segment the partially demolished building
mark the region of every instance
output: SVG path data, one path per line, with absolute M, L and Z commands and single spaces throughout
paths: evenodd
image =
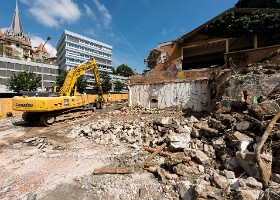
M 210 31 L 210 26 L 222 17 L 224 17 L 230 13 L 236 16 L 243 16 L 258 12 L 269 13 L 280 13 L 280 9 L 266 9 L 262 10 L 233 8 L 226 11 L 190 32 L 174 41 L 159 44 L 157 48 L 152 50 L 145 61 L 151 70 L 145 73 L 141 76 L 135 76 L 130 78 L 129 87 L 129 102 L 130 106 L 140 105 L 149 108 L 163 108 L 172 106 L 176 106 L 182 109 L 186 108 L 190 108 L 195 111 L 209 111 L 213 106 L 213 100 L 216 95 L 217 86 L 211 85 L 212 76 L 219 73 L 223 69 L 230 69 L 237 65 L 245 65 L 259 61 L 268 56 L 273 52 L 280 48 L 280 35 L 278 31 L 271 34 L 263 34 L 239 35 L 238 32 L 234 35 L 226 36 L 222 33 L 227 30 L 224 30 L 220 26 L 220 33 L 213 35 Z M 219 81 L 221 82 L 233 73 L 225 70 Z

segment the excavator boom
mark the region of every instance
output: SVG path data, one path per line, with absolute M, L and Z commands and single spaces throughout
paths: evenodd
M 66 78 L 62 87 L 60 90 L 60 96 L 70 96 L 71 93 L 77 80 L 80 76 L 86 72 L 91 69 L 93 72 L 95 79 L 96 84 L 98 87 L 102 84 L 99 81 L 98 67 L 94 58 L 93 59 L 92 57 L 91 62 L 87 60 L 80 64 L 74 68 L 69 70 L 67 74 Z

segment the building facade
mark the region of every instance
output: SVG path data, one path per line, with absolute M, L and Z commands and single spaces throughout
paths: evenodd
M 66 71 L 78 65 L 86 60 L 90 60 L 91 57 L 94 57 L 97 63 L 98 67 L 99 74 L 108 73 L 111 78 L 112 86 L 112 90 L 109 92 L 114 92 L 114 84 L 117 80 L 127 85 L 127 77 L 118 76 L 112 74 L 112 52 L 113 46 L 98 41 L 81 35 L 67 30 L 65 30 L 62 34 L 56 48 L 57 50 L 57 62 L 59 66 L 59 71 Z M 93 75 L 91 71 L 88 71 L 84 76 L 88 84 L 87 88 L 87 92 L 91 92 L 94 91 L 95 83 Z M 128 93 L 127 89 L 123 89 L 120 93 Z
M 66 71 L 78 65 L 86 60 L 90 60 L 91 57 L 94 57 L 97 63 L 99 70 L 99 74 L 105 73 L 112 74 L 112 46 L 86 37 L 70 31 L 65 30 L 62 35 L 56 47 L 57 51 L 57 60 L 59 67 L 60 71 Z M 84 76 L 88 83 L 87 90 L 93 89 L 95 84 L 93 75 L 91 71 L 88 71 Z
M 16 7 L 10 29 L 3 31 L 0 30 L 0 93 L 13 93 L 7 89 L 6 85 L 9 79 L 13 74 L 24 71 L 29 71 L 33 72 L 42 78 L 43 87 L 47 87 L 55 85 L 55 81 L 58 74 L 58 66 L 50 64 L 56 62 L 50 59 L 50 55 L 47 51 L 42 44 L 36 50 L 32 50 L 31 44 L 31 40 L 30 36 L 25 34 L 23 28 L 19 13 L 17 2 L 16 3 Z
M 58 66 L 44 63 L 30 62 L 31 61 L 13 59 L 4 57 L 0 57 L 0 93 L 10 93 L 13 91 L 9 91 L 6 86 L 7 82 L 8 82 L 9 78 L 13 76 L 13 74 L 24 71 L 29 71 L 34 73 L 38 76 L 41 77 L 43 76 L 43 83 L 44 87 L 47 87 L 54 86 L 56 82 L 56 78 L 58 75 Z M 42 73 L 42 68 L 43 70 L 43 75 Z

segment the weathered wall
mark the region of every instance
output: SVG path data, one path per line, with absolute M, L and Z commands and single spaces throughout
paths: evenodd
M 204 111 L 208 110 L 208 99 L 209 95 L 208 91 L 207 82 L 206 80 L 199 80 L 201 81 L 183 82 L 171 82 L 167 83 L 153 84 L 131 85 L 129 92 L 129 106 L 135 106 L 140 105 L 144 107 L 151 108 L 157 108 L 161 109 L 173 106 L 176 106 L 182 109 L 190 108 L 196 111 Z
M 207 79 L 211 77 L 211 74 L 220 69 L 218 68 L 205 68 L 201 69 L 185 70 L 178 70 L 175 65 L 173 67 L 166 70 L 160 70 L 156 68 L 152 70 L 147 74 L 143 76 L 142 75 L 138 75 L 130 77 L 129 81 L 129 85 L 147 84 L 151 84 L 162 83 L 170 81 L 189 82 L 197 80 Z

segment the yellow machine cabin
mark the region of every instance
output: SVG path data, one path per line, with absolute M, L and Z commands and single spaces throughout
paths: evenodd
M 97 108 L 102 108 L 104 101 L 101 82 L 100 81 L 98 71 L 98 67 L 94 58 L 92 58 L 91 61 L 85 61 L 74 68 L 69 70 L 63 85 L 58 93 L 57 88 L 58 87 L 54 87 L 52 91 L 40 92 L 27 92 L 23 93 L 23 96 L 17 96 L 13 98 L 13 109 L 17 111 L 22 111 L 24 112 L 22 116 L 25 122 L 39 122 L 43 125 L 50 125 L 57 121 L 73 118 L 90 114 Z M 96 99 L 92 99 L 87 96 L 89 95 L 79 94 L 76 90 L 75 84 L 76 84 L 78 78 L 88 70 L 92 70 L 94 75 L 96 84 L 98 89 L 98 94 Z

